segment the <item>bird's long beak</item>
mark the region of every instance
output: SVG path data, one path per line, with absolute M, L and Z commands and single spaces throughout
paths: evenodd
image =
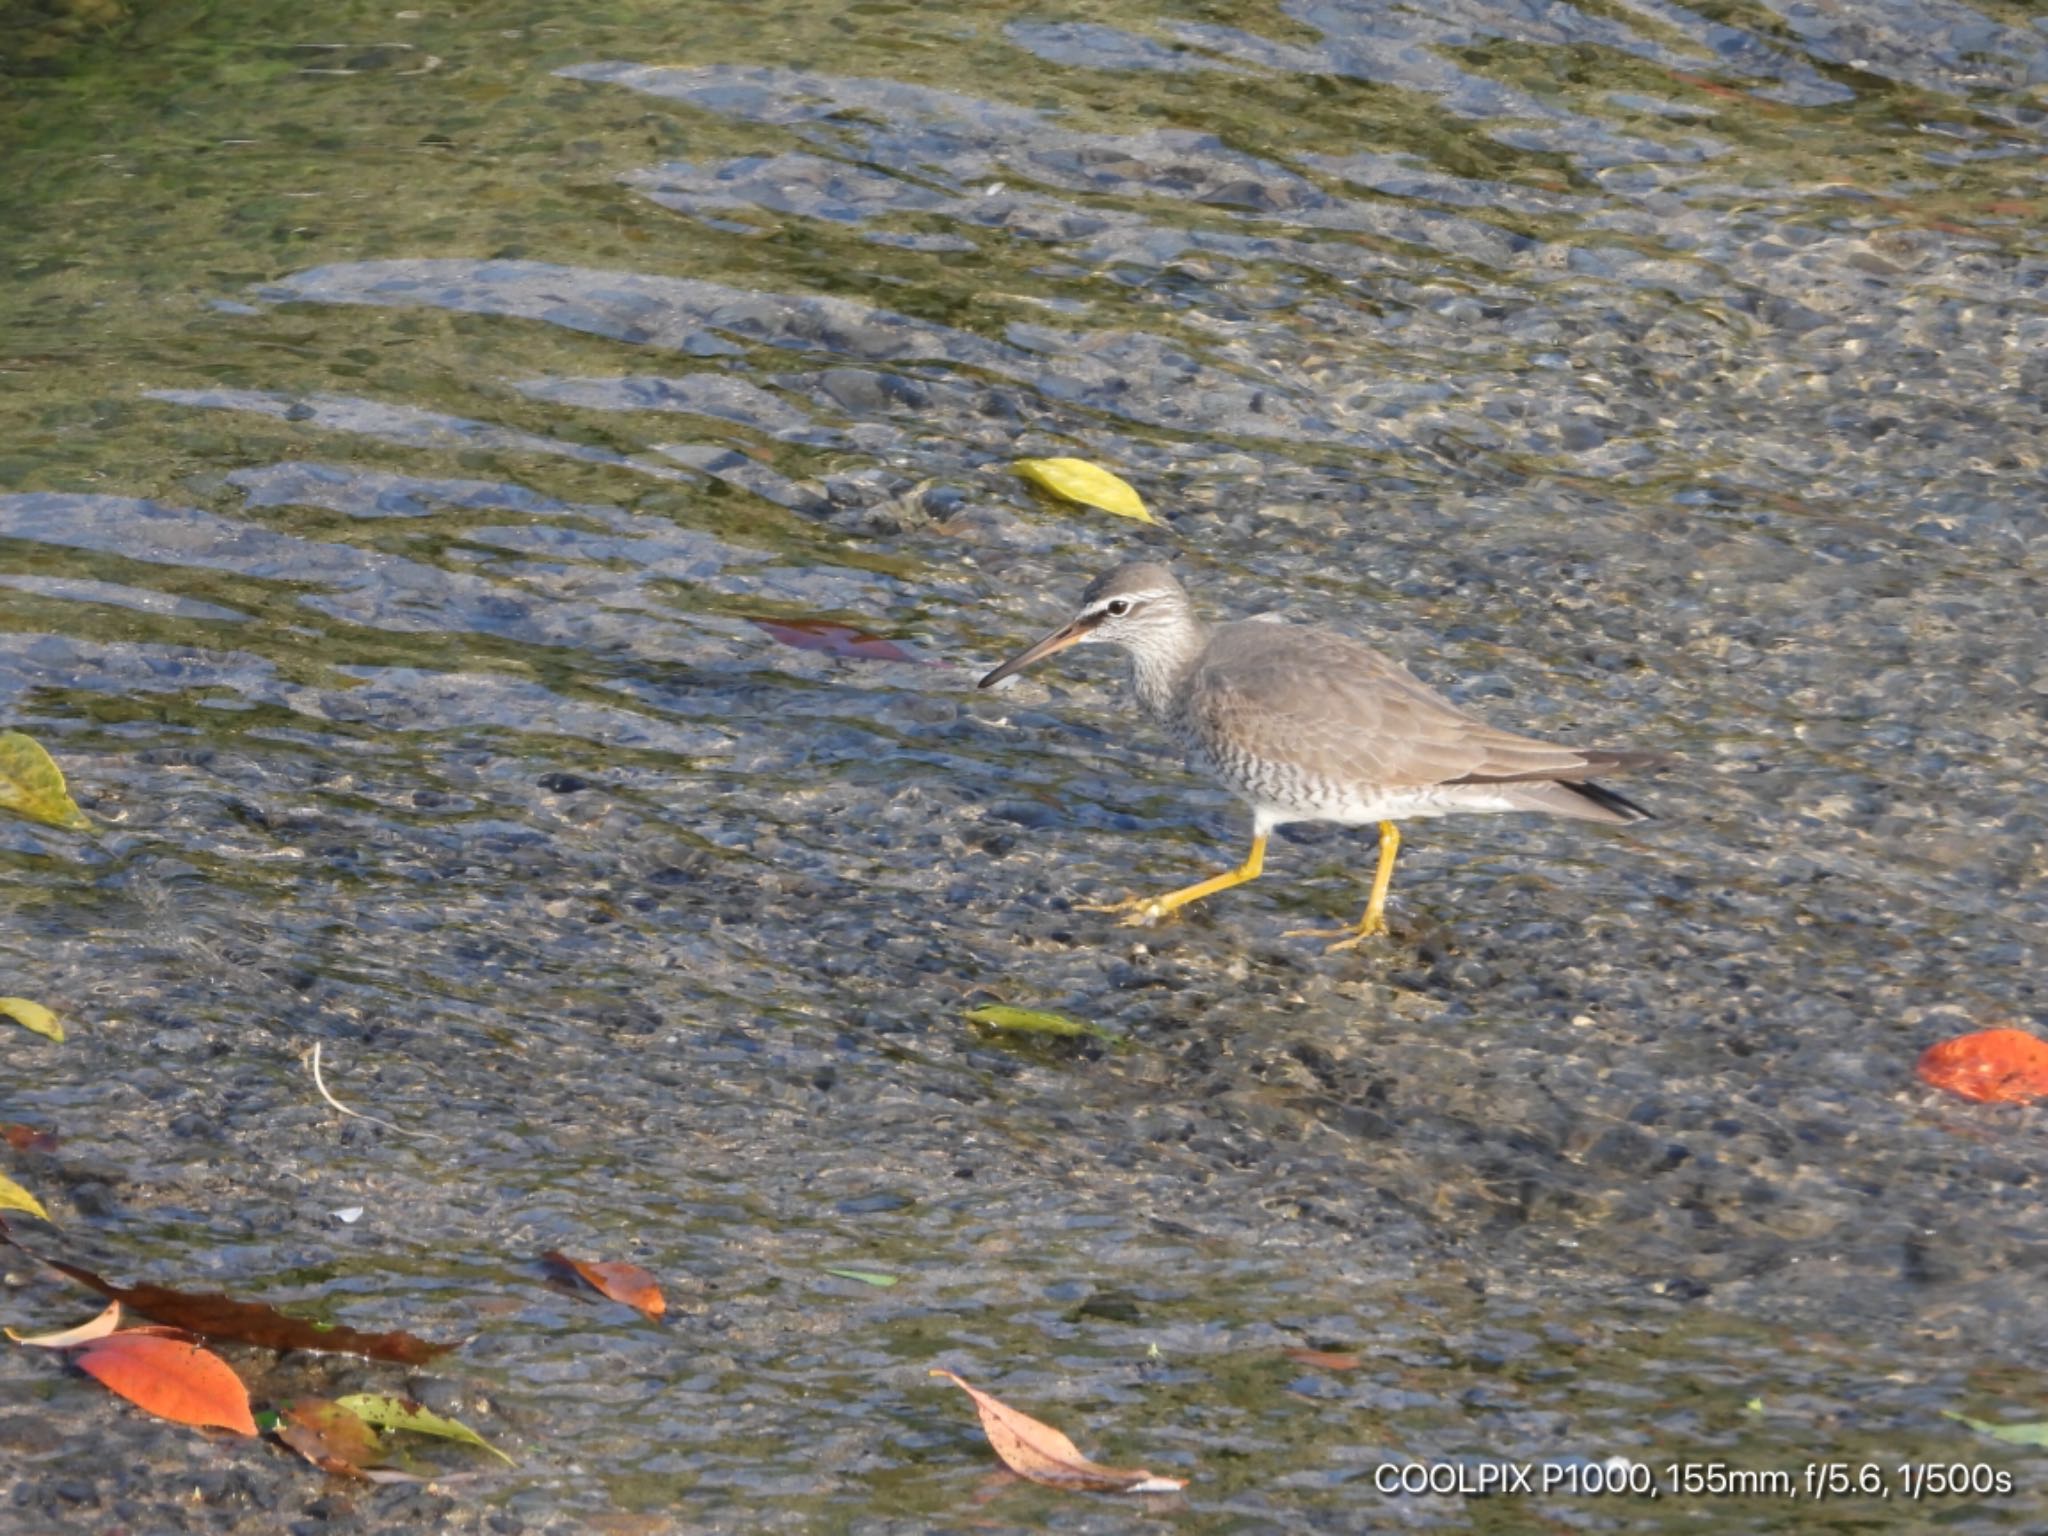
M 1019 653 L 1005 661 L 979 680 L 978 687 L 985 689 L 1025 669 L 1043 658 L 1083 641 L 1100 621 L 1098 616 L 1085 616 L 1073 620 L 1046 635 Z

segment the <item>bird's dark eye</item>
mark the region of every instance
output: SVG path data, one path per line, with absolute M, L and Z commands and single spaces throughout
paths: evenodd
M 1131 608 L 1131 603 L 1128 599 L 1119 598 L 1109 601 L 1106 605 L 1106 611 L 1110 616 L 1119 617 L 1128 614 Z

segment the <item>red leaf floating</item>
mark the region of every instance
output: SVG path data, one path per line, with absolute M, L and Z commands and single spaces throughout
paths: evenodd
M 833 621 L 752 618 L 748 620 L 782 644 L 848 659 L 911 662 L 918 658 L 893 642 Z
M 541 1254 L 541 1262 L 559 1271 L 566 1271 L 579 1277 L 607 1298 L 635 1308 L 651 1319 L 658 1319 L 665 1311 L 665 1299 L 654 1276 L 642 1267 L 622 1261 L 585 1261 L 572 1258 L 555 1249 Z
M 76 1365 L 116 1393 L 147 1412 L 171 1421 L 197 1427 L 219 1427 L 250 1436 L 257 1434 L 245 1385 L 225 1361 L 196 1344 L 144 1332 L 118 1332 L 84 1346 L 74 1357 Z
M 1918 1060 L 1916 1072 L 1927 1084 L 1978 1102 L 2025 1102 L 2048 1095 L 2048 1042 L 2019 1028 L 1999 1028 L 1968 1033 L 1929 1047 Z

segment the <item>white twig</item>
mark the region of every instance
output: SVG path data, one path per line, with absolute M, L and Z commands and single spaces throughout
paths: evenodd
M 320 1061 L 323 1042 L 315 1041 L 311 1057 L 311 1071 L 316 1088 L 327 1104 L 341 1114 L 398 1132 L 437 1141 L 443 1139 L 427 1131 L 409 1130 L 392 1122 L 354 1110 L 338 1101 L 327 1088 L 322 1075 Z

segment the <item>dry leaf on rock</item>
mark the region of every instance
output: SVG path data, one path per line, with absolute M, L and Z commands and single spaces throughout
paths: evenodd
M 118 1329 L 121 1317 L 121 1306 L 117 1300 L 88 1322 L 54 1333 L 38 1335 L 21 1335 L 10 1327 L 4 1330 L 7 1337 L 18 1345 L 50 1349 L 63 1349 L 73 1347 L 110 1335 Z
M 279 1412 L 275 1432 L 281 1441 L 329 1474 L 359 1478 L 382 1457 L 382 1446 L 374 1429 L 341 1403 L 312 1397 L 297 1399 Z
M 1122 1469 L 1103 1466 L 1086 1459 L 1063 1433 L 1024 1414 L 974 1386 L 950 1370 L 934 1369 L 928 1374 L 949 1380 L 966 1392 L 974 1402 L 991 1447 L 1010 1470 L 1031 1481 L 1063 1489 L 1104 1492 L 1151 1493 L 1179 1491 L 1186 1481 L 1156 1475 L 1144 1469 Z

